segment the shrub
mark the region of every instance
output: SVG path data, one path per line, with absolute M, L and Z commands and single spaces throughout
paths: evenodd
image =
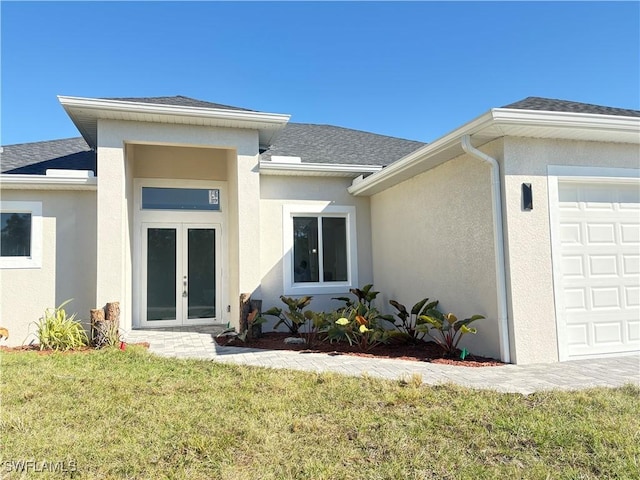
M 288 297 L 281 295 L 280 298 L 288 307 L 288 311 L 284 311 L 278 307 L 274 307 L 262 313 L 263 317 L 265 315 L 277 317 L 280 320 L 274 325 L 274 329 L 276 329 L 283 324 L 287 327 L 292 334 L 299 335 L 299 328 L 306 323 L 307 319 L 304 315 L 303 311 L 310 303 L 313 297 L 309 296 L 302 297 L 297 299 Z
M 52 309 L 50 308 L 46 309 L 44 315 L 36 322 L 36 332 L 40 345 L 40 349 L 67 350 L 81 347 L 88 345 L 88 337 L 81 323 L 75 320 L 76 313 L 68 317 L 63 307 L 71 301 L 71 298 L 56 308 Z
M 379 292 L 372 290 L 373 285 L 369 284 L 360 289 L 350 289 L 351 293 L 357 297 L 355 301 L 347 297 L 333 298 L 345 302 L 345 306 L 337 310 L 334 314 L 334 320 L 327 332 L 327 338 L 331 341 L 348 341 L 350 345 L 356 344 L 362 351 L 367 351 L 382 343 L 387 343 L 390 337 L 391 332 L 384 326 L 383 321 L 393 323 L 393 317 L 389 315 L 383 315 L 373 306 L 373 302 Z
M 417 327 L 420 331 L 424 331 L 431 339 L 443 349 L 446 356 L 454 356 L 457 351 L 457 346 L 463 335 L 467 333 L 476 334 L 478 330 L 467 325 L 477 320 L 486 318 L 481 315 L 475 315 L 459 321 L 456 316 L 451 313 L 444 314 L 435 309 L 431 309 L 424 315 L 418 317 L 425 322 Z
M 398 330 L 404 334 L 407 339 L 413 342 L 424 339 L 426 332 L 417 328 L 419 326 L 428 322 L 420 317 L 426 315 L 428 311 L 436 308 L 439 302 L 437 300 L 430 303 L 428 298 L 424 298 L 413 306 L 409 312 L 406 307 L 395 300 L 388 301 L 397 311 L 396 315 L 400 321 L 394 324 Z

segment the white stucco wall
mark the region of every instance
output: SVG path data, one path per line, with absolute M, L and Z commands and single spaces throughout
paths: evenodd
M 229 247 L 227 268 L 229 272 L 228 296 L 232 311 L 225 316 L 233 323 L 238 319 L 238 300 L 240 293 L 256 290 L 259 284 L 259 273 L 255 267 L 260 264 L 260 250 L 254 247 L 259 234 L 259 212 L 258 133 L 252 130 L 105 120 L 98 122 L 98 181 L 97 210 L 98 240 L 97 255 L 99 272 L 96 289 L 96 305 L 101 306 L 110 301 L 121 301 L 121 325 L 125 330 L 132 328 L 132 307 L 134 248 L 133 180 L 137 174 L 143 174 L 153 167 L 148 154 L 155 149 L 167 148 L 165 152 L 156 151 L 160 159 L 159 165 L 168 174 L 176 170 L 166 165 L 166 158 L 180 148 L 194 149 L 211 147 L 226 151 L 226 165 L 210 168 L 202 163 L 199 156 L 190 150 L 186 157 L 189 175 L 201 179 L 197 171 L 199 162 L 203 178 L 227 176 L 229 197 L 227 235 Z M 218 163 L 223 158 L 219 155 L 211 160 Z M 138 156 L 142 159 L 138 166 L 134 159 Z M 180 177 L 187 174 L 183 170 Z
M 286 308 L 279 298 L 283 293 L 284 282 L 283 271 L 283 206 L 289 204 L 325 204 L 356 207 L 356 227 L 358 260 L 358 285 L 362 286 L 373 281 L 373 273 L 371 255 L 371 231 L 369 201 L 368 197 L 353 197 L 346 191 L 353 179 L 336 177 L 288 176 L 263 175 L 260 180 L 261 199 L 260 204 L 260 239 L 261 261 L 260 265 L 261 281 L 260 296 L 263 300 L 263 310 L 276 306 Z M 309 308 L 315 311 L 331 311 L 342 304 L 330 298 L 351 295 L 347 292 L 336 294 L 312 294 L 314 298 Z
M 465 318 L 474 314 L 482 314 L 487 318 L 476 322 L 478 334 L 465 336 L 459 347 L 467 347 L 472 354 L 500 358 L 491 198 L 490 166 L 467 155 L 463 155 L 371 197 L 374 276 L 376 290 L 381 290 L 378 306 L 390 313 L 396 311 L 387 304 L 390 299 L 395 299 L 409 308 L 424 297 L 440 301 L 441 311 L 454 313 L 458 318 Z M 501 158 L 500 141 L 481 149 L 496 158 Z
M 42 238 L 42 267 L 33 269 L 0 269 L 1 296 L 0 301 L 0 325 L 10 330 L 10 336 L 6 345 L 19 345 L 36 339 L 34 322 L 42 316 L 46 308 L 52 308 L 69 299 L 74 300 L 64 308 L 69 315 L 75 312 L 88 329 L 89 310 L 94 307 L 96 276 L 96 252 L 95 245 L 96 223 L 95 215 L 96 191 L 82 191 L 2 190 L 2 201 L 29 201 L 42 202 L 43 225 Z
M 558 352 L 553 285 L 548 197 L 547 165 L 612 167 L 623 168 L 640 168 L 640 152 L 637 145 L 509 137 L 504 139 L 504 188 L 505 194 L 504 207 L 508 277 L 510 304 L 509 316 L 513 325 L 513 361 L 520 364 L 558 361 Z M 522 210 L 521 183 L 531 183 L 533 192 L 533 211 Z

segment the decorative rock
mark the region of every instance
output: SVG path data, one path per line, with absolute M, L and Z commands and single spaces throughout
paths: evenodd
M 304 339 L 303 338 L 295 337 L 288 337 L 284 339 L 284 343 L 287 344 L 302 344 L 306 343 Z

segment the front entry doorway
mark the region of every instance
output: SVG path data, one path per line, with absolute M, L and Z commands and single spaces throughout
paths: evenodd
M 147 222 L 142 224 L 141 279 L 141 325 L 147 327 L 168 327 L 213 324 L 221 321 L 221 273 L 220 255 L 221 245 L 221 227 L 217 224 Z

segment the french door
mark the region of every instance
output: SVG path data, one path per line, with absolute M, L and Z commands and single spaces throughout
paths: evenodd
M 143 326 L 152 327 L 197 325 L 214 323 L 220 320 L 220 226 L 215 224 L 177 223 L 154 223 L 142 223 L 141 321 Z

